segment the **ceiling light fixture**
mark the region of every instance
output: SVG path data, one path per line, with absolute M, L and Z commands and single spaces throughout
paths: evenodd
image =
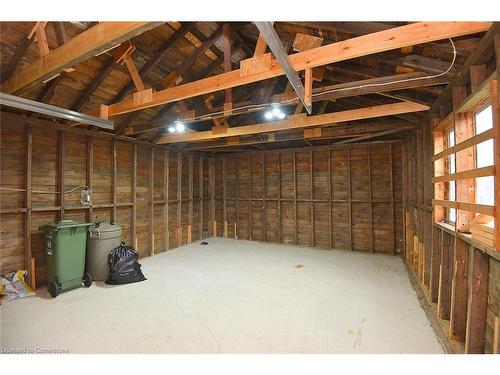
M 272 103 L 271 105 L 272 109 L 268 110 L 264 115 L 266 120 L 270 120 L 277 119 L 282 120 L 286 118 L 286 114 L 282 110 L 281 104 L 279 103 Z
M 171 133 L 183 133 L 185 129 L 185 126 L 183 122 L 179 120 L 174 121 L 174 125 L 168 127 L 168 132 Z
M 185 130 L 185 125 L 180 121 L 179 120 L 175 121 L 176 128 L 175 126 L 177 132 L 181 133 L 182 132 Z

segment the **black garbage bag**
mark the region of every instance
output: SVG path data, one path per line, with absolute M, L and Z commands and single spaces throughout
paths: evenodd
M 123 243 L 111 251 L 108 256 L 108 261 L 110 268 L 110 272 L 108 278 L 104 283 L 112 285 L 121 284 L 125 284 L 143 281 L 146 279 L 141 270 L 141 266 L 138 261 L 138 254 L 132 247 L 126 246 Z

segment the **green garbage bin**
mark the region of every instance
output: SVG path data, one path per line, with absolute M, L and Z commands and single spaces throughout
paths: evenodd
M 52 297 L 56 297 L 61 292 L 81 287 L 82 281 L 86 287 L 90 287 L 92 283 L 92 276 L 88 273 L 84 274 L 86 250 L 87 228 L 92 224 L 88 223 L 81 223 L 71 220 L 63 220 L 54 224 L 47 224 L 38 228 L 43 232 L 45 240 L 46 264 L 46 280 L 47 288 Z

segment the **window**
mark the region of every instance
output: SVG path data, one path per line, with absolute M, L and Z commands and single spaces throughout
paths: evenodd
M 485 177 L 480 177 L 476 178 L 476 204 L 494 205 L 494 176 L 487 176 Z M 494 164 L 493 139 L 490 139 L 481 143 L 476 146 L 476 168 L 490 166 Z M 475 133 L 479 134 L 492 128 L 493 126 L 492 108 L 491 104 L 473 114 L 474 116 Z
M 448 156 L 448 171 L 447 169 L 448 174 L 452 174 L 456 172 L 456 154 L 452 154 Z M 449 201 L 456 201 L 456 181 L 449 181 L 448 189 L 449 195 Z M 455 132 L 454 128 L 451 128 L 448 133 L 447 140 L 448 148 L 455 146 Z M 456 208 L 449 208 L 447 211 L 447 221 L 451 223 L 456 223 Z

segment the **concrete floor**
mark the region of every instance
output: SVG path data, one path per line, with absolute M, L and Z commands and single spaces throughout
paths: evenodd
M 0 308 L 2 348 L 34 348 L 67 350 L 71 353 L 442 353 L 442 349 L 436 338 L 411 286 L 401 259 L 393 256 L 321 250 L 234 240 L 208 239 L 209 246 L 200 246 L 198 242 L 170 252 L 141 260 L 147 282 L 118 286 L 108 286 L 103 283 L 61 294 L 52 300 L 43 289 L 36 296 L 3 304 Z

